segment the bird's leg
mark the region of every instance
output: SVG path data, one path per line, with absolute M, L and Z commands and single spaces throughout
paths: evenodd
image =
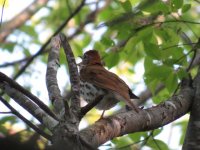
M 139 113 L 139 111 L 143 108 L 139 108 L 134 105 L 134 103 L 130 102 L 132 103 L 128 103 L 130 104 L 125 106 L 127 111 L 133 110 L 137 113 Z
M 105 112 L 105 111 L 104 109 L 99 120 L 105 118 L 103 117 Z

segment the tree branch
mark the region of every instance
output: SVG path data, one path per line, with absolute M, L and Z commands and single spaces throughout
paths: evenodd
M 71 87 L 72 95 L 71 99 L 72 99 L 71 107 L 72 111 L 76 113 L 76 114 L 79 113 L 80 109 L 80 95 L 79 91 L 80 87 L 79 82 L 80 82 L 79 75 L 77 67 L 73 53 L 71 48 L 67 40 L 65 35 L 63 34 L 61 34 L 60 37 L 62 46 L 64 49 L 67 61 L 69 66 L 70 78 Z
M 178 95 L 172 97 L 168 100 L 154 107 L 148 109 L 142 110 L 137 114 L 133 111 L 122 113 L 103 119 L 97 122 L 93 125 L 81 131 L 80 132 L 80 136 L 88 143 L 92 143 L 93 146 L 97 147 L 109 140 L 115 138 L 113 137 L 121 136 L 125 134 L 137 132 L 142 131 L 152 130 L 165 125 L 177 119 L 182 116 L 188 112 L 191 105 L 194 94 L 194 92 L 193 88 L 189 87 L 190 83 L 188 81 L 187 84 L 182 86 L 182 88 Z
M 186 70 L 189 71 L 192 67 L 193 63 L 196 58 L 198 48 L 199 50 L 200 48 L 200 38 L 199 38 L 197 43 L 196 43 L 194 47 L 192 47 L 192 51 L 194 51 L 194 53 L 189 65 Z
M 0 68 L 12 66 L 16 64 L 21 63 L 30 59 L 30 55 L 29 57 L 22 58 L 22 59 L 11 62 L 5 62 L 5 63 L 0 65 Z
M 200 69 L 199 67 L 198 74 L 194 80 L 195 94 L 195 96 L 193 104 L 191 110 L 190 117 L 188 125 L 184 142 L 182 150 L 194 149 L 199 149 L 199 142 L 200 132 L 199 130 L 200 126 L 199 121 L 200 123 L 200 108 L 199 110 L 200 102 Z
M 47 69 L 46 74 L 46 84 L 49 96 L 49 98 L 51 101 L 54 107 L 56 112 L 59 117 L 59 119 L 63 118 L 65 113 L 63 97 L 61 96 L 59 86 L 58 88 L 57 77 L 57 70 L 59 66 L 59 60 L 60 44 L 60 40 L 59 36 L 55 36 L 57 37 L 52 38 L 51 42 L 51 46 L 52 46 L 51 50 L 49 53 Z M 67 110 L 69 111 L 69 107 Z M 68 107 L 67 105 L 66 107 Z
M 16 90 L 16 89 L 12 87 L 5 81 L 1 82 L 0 83 L 0 88 L 7 94 L 17 103 L 25 109 L 37 119 L 40 123 L 44 125 L 51 131 L 52 131 L 54 127 L 58 124 L 58 121 L 53 118 L 50 116 L 37 105 L 31 101 L 28 97 L 24 95 L 20 92 Z
M 73 13 L 71 13 L 71 14 L 58 28 L 54 33 L 43 45 L 34 56 L 35 57 L 31 57 L 31 59 L 27 61 L 27 62 L 19 71 L 13 78 L 16 79 L 24 72 L 27 67 L 31 64 L 33 60 L 43 52 L 49 44 L 51 40 L 51 38 L 57 35 L 66 25 L 81 9 L 84 5 L 85 4 L 85 0 L 82 0 L 82 1 L 79 6 L 75 9 Z
M 81 108 L 80 118 L 81 118 L 88 112 L 93 108 L 95 107 L 93 106 L 96 106 L 102 99 L 104 95 L 101 95 L 99 96 L 93 101 L 89 103 L 85 106 Z
M 0 96 L 0 99 L 5 106 L 11 110 L 13 114 L 14 114 L 24 122 L 31 128 L 39 134 L 48 140 L 51 141 L 51 137 L 50 135 L 46 133 L 38 127 L 28 120 L 23 116 L 15 109 L 4 99 Z
M 13 32 L 16 28 L 18 28 L 23 25 L 26 21 L 32 17 L 32 15 L 33 15 L 49 1 L 47 0 L 36 0 L 27 7 L 20 13 L 14 18 L 11 20 L 7 22 L 2 25 L 2 29 L 0 31 L 0 43 L 4 42 L 9 34 Z
M 39 106 L 40 106 L 41 110 L 42 109 L 52 117 L 55 119 L 57 119 L 57 118 L 53 112 L 38 98 L 27 90 L 25 89 L 16 82 L 15 81 L 11 79 L 7 76 L 1 72 L 0 73 L 0 83 L 4 83 L 5 82 L 9 84 L 9 85 L 22 93 L 28 97 Z

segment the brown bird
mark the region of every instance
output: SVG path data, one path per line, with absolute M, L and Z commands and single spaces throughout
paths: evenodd
M 82 62 L 78 64 L 80 71 L 80 95 L 83 99 L 89 103 L 90 102 L 94 100 L 99 96 L 104 96 L 96 106 L 96 108 L 100 110 L 105 110 L 102 112 L 111 108 L 115 105 L 121 100 L 125 102 L 126 104 L 137 112 L 139 112 L 139 108 L 135 106 L 131 100 L 132 99 L 139 99 L 136 95 L 132 93 L 132 92 L 126 83 L 115 74 L 109 71 L 104 68 L 101 62 L 101 59 L 98 52 L 95 50 L 92 50 L 85 52 L 82 58 Z

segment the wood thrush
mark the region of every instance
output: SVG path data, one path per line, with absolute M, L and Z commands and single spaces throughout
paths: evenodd
M 104 96 L 101 100 L 95 107 L 100 110 L 107 110 L 111 108 L 115 105 L 121 100 L 125 102 L 126 104 L 137 112 L 140 110 L 135 106 L 131 100 L 132 99 L 139 99 L 136 95 L 132 93 L 132 92 L 126 83 L 115 74 L 109 71 L 104 68 L 101 62 L 101 59 L 98 52 L 95 50 L 91 50 L 84 53 L 84 54 L 82 58 L 82 62 L 78 64 L 80 71 L 80 95 L 83 99 L 89 103 L 99 96 Z

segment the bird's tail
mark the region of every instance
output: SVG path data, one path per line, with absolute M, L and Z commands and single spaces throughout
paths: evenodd
M 139 97 L 132 93 L 132 92 L 129 88 L 129 94 L 131 99 L 141 99 Z

